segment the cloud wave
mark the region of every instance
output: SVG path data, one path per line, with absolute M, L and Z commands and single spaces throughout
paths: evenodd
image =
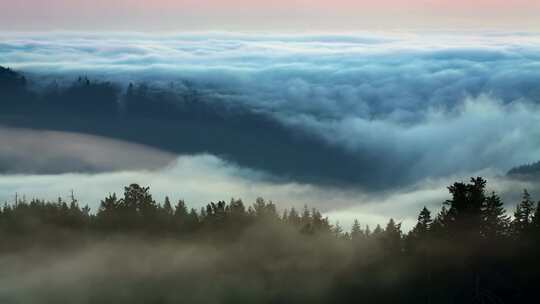
M 540 113 L 540 35 L 532 33 L 436 33 L 407 34 L 389 33 L 286 35 L 269 34 L 205 33 L 156 35 L 119 33 L 106 35 L 94 33 L 0 34 L 0 64 L 23 70 L 33 77 L 36 86 L 51 79 L 71 79 L 76 75 L 83 74 L 119 82 L 147 82 L 166 88 L 170 82 L 189 82 L 197 89 L 201 97 L 216 102 L 232 104 L 269 115 L 286 127 L 289 133 L 309 134 L 333 147 L 328 156 L 344 160 L 341 179 L 342 183 L 357 173 L 361 184 L 371 186 L 378 184 L 394 187 L 431 177 L 436 178 L 488 169 L 503 172 L 516 165 L 536 161 L 540 151 L 539 131 Z M 254 138 L 258 137 L 257 130 L 249 130 Z M 272 160 L 271 152 L 262 158 Z M 233 159 L 242 166 L 242 158 Z

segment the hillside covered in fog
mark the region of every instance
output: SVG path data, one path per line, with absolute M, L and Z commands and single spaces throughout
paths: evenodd
M 514 212 L 506 212 L 499 195 L 486 191 L 486 180 L 474 177 L 468 182 L 456 182 L 448 187 L 450 195 L 437 214 L 423 207 L 413 229 L 404 233 L 400 224 L 391 218 L 385 225 L 370 227 L 355 221 L 350 230 L 334 223 L 314 208 L 279 210 L 273 202 L 259 198 L 251 205 L 239 200 L 211 202 L 199 210 L 190 207 L 183 200 L 156 202 L 148 188 L 133 184 L 125 187 L 123 195 L 110 194 L 102 199 L 98 211 L 82 206 L 74 195 L 68 200 L 47 201 L 17 197 L 0 209 L 0 235 L 3 241 L 0 247 L 1 275 L 0 299 L 4 303 L 173 303 L 181 302 L 200 303 L 338 303 L 352 301 L 387 303 L 412 303 L 425 302 L 448 303 L 522 303 L 536 300 L 539 268 L 540 207 L 526 190 Z

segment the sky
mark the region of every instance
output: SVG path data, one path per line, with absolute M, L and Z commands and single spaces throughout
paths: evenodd
M 174 31 L 228 30 L 255 31 L 338 31 L 415 29 L 420 30 L 461 29 L 540 30 L 540 22 L 537 17 L 540 12 L 540 1 L 532 0 L 478 0 L 474 1 L 456 0 L 326 0 L 280 0 L 268 1 L 228 0 L 67 0 L 27 0 L 9 1 L 5 0 L 0 2 L 0 29 L 5 30 L 22 30 L 31 31 L 54 30 L 75 30 Z

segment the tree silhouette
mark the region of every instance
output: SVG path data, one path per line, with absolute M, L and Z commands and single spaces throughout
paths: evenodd
M 357 219 L 355 219 L 352 226 L 351 231 L 351 239 L 355 241 L 362 239 L 363 235 L 363 232 L 359 223 Z
M 450 186 L 448 188 L 452 198 L 444 203 L 449 208 L 439 215 L 443 218 L 438 221 L 444 226 L 450 237 L 459 238 L 468 242 L 474 242 L 480 237 L 483 218 L 482 212 L 485 206 L 486 197 L 485 193 L 486 181 L 480 177 L 471 178 L 470 183 L 457 182 Z
M 508 236 L 509 235 L 510 219 L 506 214 L 503 203 L 499 197 L 493 192 L 490 196 L 486 197 L 482 211 L 483 216 L 482 221 L 481 233 L 484 238 L 489 239 L 495 239 Z
M 394 219 L 391 218 L 387 224 L 385 229 L 381 232 L 382 234 L 381 238 L 383 247 L 388 255 L 392 255 L 399 254 L 402 250 L 402 246 L 401 242 L 402 240 L 401 223 L 395 223 Z
M 384 229 L 378 224 L 372 233 L 367 225 L 364 230 L 356 219 L 348 233 L 338 222 L 333 226 L 318 209 L 304 207 L 301 215 L 293 208 L 283 211 L 284 216 L 279 217 L 277 205 L 260 197 L 248 208 L 241 199 L 222 200 L 205 205 L 199 213 L 180 199 L 173 207 L 168 196 L 161 205 L 153 199 L 149 187 L 132 184 L 126 187 L 121 198 L 111 193 L 103 199 L 94 214 L 87 206 L 83 208 L 73 194 L 66 200 L 60 198 L 53 201 L 17 197 L 0 208 L 0 260 L 9 261 L 16 257 L 31 264 L 36 261 L 27 260 L 33 250 L 38 250 L 40 256 L 49 250 L 62 251 L 58 263 L 63 272 L 72 267 L 77 259 L 62 260 L 70 250 L 85 252 L 90 245 L 91 261 L 98 259 L 95 255 L 113 256 L 115 262 L 121 264 L 135 256 L 138 265 L 151 270 L 152 276 L 139 277 L 130 270 L 122 276 L 122 267 L 113 270 L 115 280 L 107 278 L 105 285 L 92 280 L 87 287 L 100 302 L 107 302 L 121 289 L 127 297 L 114 303 L 176 303 L 180 299 L 194 298 L 193 290 L 203 290 L 214 301 L 281 303 L 344 303 L 362 301 L 370 303 L 475 303 L 479 302 L 512 303 L 536 302 L 540 268 L 538 260 L 540 233 L 540 204 L 535 205 L 527 190 L 516 208 L 515 219 L 511 222 L 497 193 L 486 193 L 486 180 L 474 177 L 469 183 L 456 182 L 449 187 L 450 196 L 435 217 L 425 206 L 420 210 L 417 223 L 409 232 L 403 232 L 400 224 L 390 218 Z M 176 248 L 181 248 L 173 258 L 165 253 Z M 203 282 L 219 282 L 219 291 Z M 128 255 L 121 249 L 126 243 L 132 248 Z M 188 259 L 179 272 L 176 267 Z M 106 292 L 96 287 L 109 286 Z M 112 250 L 102 244 L 114 244 Z M 100 264 L 92 262 L 92 268 Z M 183 272 L 189 273 L 182 279 Z
M 406 251 L 410 253 L 417 253 L 418 251 L 425 250 L 425 242 L 429 241 L 429 237 L 430 231 L 432 227 L 433 221 L 431 217 L 431 212 L 424 206 L 422 210 L 420 211 L 416 225 L 413 228 L 408 234 L 405 239 L 406 243 Z
M 514 214 L 514 219 L 512 222 L 513 230 L 516 235 L 525 235 L 529 233 L 532 227 L 533 218 L 534 218 L 535 207 L 530 195 L 526 189 L 524 189 L 521 202 L 517 205 Z
M 412 233 L 418 236 L 419 237 L 421 237 L 427 234 L 431 227 L 431 225 L 433 221 L 431 217 L 431 212 L 424 206 L 420 213 L 419 212 L 418 221 L 415 227 L 413 228 Z
M 536 206 L 532 220 L 532 224 L 534 231 L 537 236 L 540 236 L 540 202 L 538 202 Z

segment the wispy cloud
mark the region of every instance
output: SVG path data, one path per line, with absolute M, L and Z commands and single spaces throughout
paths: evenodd
M 100 172 L 144 169 L 149 170 L 165 167 L 175 159 L 175 155 L 156 149 L 131 143 L 100 137 L 67 132 L 41 131 L 21 129 L 4 128 L 0 126 L 0 151 L 0 171 L 5 174 L 52 174 L 72 172 Z

